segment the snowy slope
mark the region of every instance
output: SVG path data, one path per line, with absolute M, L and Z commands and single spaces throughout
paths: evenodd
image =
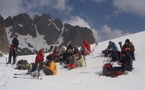
M 63 68 L 58 64 L 57 63 L 58 69 L 58 74 L 55 76 L 44 76 L 42 80 L 33 79 L 13 78 L 14 74 L 14 73 L 18 73 L 23 74 L 27 72 L 25 70 L 14 70 L 12 66 L 11 65 L 7 66 L 5 65 L 6 59 L 7 56 L 3 57 L 0 58 L 0 90 L 143 90 L 145 89 L 144 85 L 145 77 L 144 79 L 145 73 L 143 67 L 145 62 L 144 57 L 145 59 L 145 42 L 142 41 L 145 37 L 145 31 L 138 33 L 110 40 L 116 43 L 119 49 L 118 41 L 122 41 L 124 44 L 125 39 L 130 39 L 133 43 L 134 44 L 136 49 L 135 54 L 136 60 L 133 64 L 135 69 L 127 75 L 123 75 L 116 78 L 114 78 L 99 76 L 102 70 L 103 57 L 97 57 L 101 54 L 99 53 L 106 48 L 108 44 L 108 41 L 101 42 L 100 41 L 98 46 L 95 50 L 94 53 L 88 56 L 87 56 L 86 60 L 87 64 L 87 67 L 78 68 L 71 70 L 67 70 Z M 27 56 L 18 56 L 18 60 L 22 59 L 26 59 L 30 62 L 33 62 L 35 58 L 35 55 L 29 55 Z M 90 46 L 93 48 L 96 45 L 94 44 Z M 31 77 L 29 76 L 21 76 L 24 77 Z M 48 55 L 47 53 L 45 56 Z

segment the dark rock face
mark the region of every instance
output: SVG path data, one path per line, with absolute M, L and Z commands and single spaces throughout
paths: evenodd
M 51 19 L 50 15 L 44 14 L 41 16 L 36 15 L 34 19 L 35 25 L 36 23 L 37 30 L 40 35 L 45 35 L 45 31 L 47 31 L 49 26 L 51 23 L 50 21 Z
M 32 46 L 29 42 L 28 45 L 31 49 L 32 48 L 35 46 Z
M 92 31 L 90 29 L 77 26 L 72 26 L 68 24 L 65 24 L 65 30 L 66 30 L 68 31 L 65 31 L 64 36 L 64 43 L 62 44 L 67 45 L 68 42 L 71 41 L 71 45 L 74 46 L 75 45 L 80 46 L 84 43 L 81 42 L 85 39 L 91 44 L 95 42 L 95 39 L 94 39 Z M 66 29 L 70 29 L 68 30 Z
M 30 19 L 30 17 L 26 14 L 20 14 L 18 15 L 13 17 L 13 19 L 10 17 L 8 17 L 5 21 L 6 27 L 12 26 L 12 30 L 11 28 L 12 35 L 11 35 L 12 37 L 14 33 L 19 33 L 17 34 L 25 35 L 29 34 L 33 36 L 34 37 L 36 37 L 35 25 L 32 19 Z
M 50 15 L 46 14 L 44 14 L 40 16 L 36 15 L 32 20 L 27 14 L 23 13 L 13 17 L 8 17 L 8 18 L 4 20 L 2 18 L 2 25 L 0 22 L 0 28 L 1 32 L 3 30 L 4 32 L 6 27 L 10 27 L 11 36 L 13 36 L 14 33 L 17 33 L 21 35 L 28 35 L 28 34 L 32 36 L 33 38 L 38 37 L 39 34 L 44 36 L 44 40 L 46 40 L 46 43 L 49 45 L 61 44 L 66 46 L 70 40 L 72 46 L 76 45 L 81 46 L 84 39 L 88 40 L 88 41 L 90 44 L 95 43 L 95 38 L 94 40 L 93 34 L 91 30 L 87 28 L 77 26 L 73 26 L 69 24 L 63 24 L 61 20 L 57 18 L 54 21 L 52 20 Z M 32 54 L 37 50 L 31 51 L 33 47 L 34 48 L 35 48 L 36 47 L 29 42 L 27 46 L 29 47 L 27 48 L 19 48 L 19 54 L 21 55 Z M 59 42 L 59 38 L 61 37 L 63 38 L 63 42 Z M 6 36 L 5 31 L 4 33 L 0 33 L 2 36 Z M 26 42 L 28 39 L 30 38 L 26 38 Z M 30 51 L 29 48 L 31 48 L 31 49 Z M 6 41 L 7 43 L 9 42 L 7 41 Z M 10 38 L 12 37 L 7 37 Z M 1 38 L 0 39 L 2 42 Z M 46 49 L 48 49 L 47 47 Z M 39 33 L 36 33 L 37 32 Z M 5 38 L 6 40 L 6 37 Z M 39 41 L 38 42 L 39 44 Z
M 3 54 L 2 53 L 7 54 L 9 52 L 8 46 L 9 47 L 7 36 L 5 31 L 5 23 L 4 23 L 4 19 L 0 16 L 0 51 L 2 51 L 0 52 L 1 54 L 0 54 L 1 57 Z M 1 53 L 1 52 L 3 52 Z
M 22 48 L 22 49 L 18 47 L 18 55 L 25 55 L 34 54 L 32 51 L 27 48 Z
M 54 22 L 58 28 L 58 29 L 62 30 L 63 24 L 60 19 L 58 19 L 58 18 L 54 20 Z
M 45 36 L 44 39 L 45 39 L 47 44 L 50 45 L 51 44 L 55 44 L 56 43 L 59 36 L 61 32 L 57 29 L 55 25 L 55 24 L 51 19 L 50 15 L 44 14 L 43 15 L 39 17 L 40 16 L 35 16 L 34 21 L 37 27 L 38 32 L 40 35 L 44 35 Z M 59 25 L 61 24 L 59 24 L 60 22 L 58 21 L 60 20 L 55 20 L 58 22 L 59 22 L 58 24 L 56 24 L 57 25 L 60 27 L 63 27 Z

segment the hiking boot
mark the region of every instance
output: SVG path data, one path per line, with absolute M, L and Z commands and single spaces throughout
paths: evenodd
M 66 69 L 70 70 L 73 68 L 69 67 Z
M 5 63 L 8 64 L 12 64 L 9 62 Z
M 123 74 L 126 75 L 129 73 L 126 71 L 124 71 Z
M 67 68 L 67 66 L 64 66 L 64 68 Z
M 62 65 L 62 62 L 60 62 L 60 65 Z

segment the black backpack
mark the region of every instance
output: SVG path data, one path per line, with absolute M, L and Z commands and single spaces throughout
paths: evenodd
M 21 59 L 23 60 L 19 60 L 16 65 L 18 66 L 14 69 L 20 69 L 24 70 L 29 68 L 30 66 L 27 60 L 25 60 Z

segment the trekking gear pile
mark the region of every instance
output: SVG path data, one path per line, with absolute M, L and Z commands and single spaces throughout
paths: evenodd
M 24 70 L 28 69 L 30 66 L 30 65 L 27 60 L 24 60 L 22 59 L 18 61 L 16 65 L 17 67 L 14 69 Z
M 115 77 L 119 75 L 122 75 L 124 73 L 122 72 L 121 71 L 121 67 L 117 67 L 113 66 L 114 62 L 121 60 L 120 59 L 120 52 L 119 51 L 115 52 L 110 51 L 112 52 L 108 51 L 110 50 L 105 50 L 104 52 L 103 50 L 104 56 L 103 66 L 102 64 L 103 71 L 102 74 L 99 74 L 105 76 Z

